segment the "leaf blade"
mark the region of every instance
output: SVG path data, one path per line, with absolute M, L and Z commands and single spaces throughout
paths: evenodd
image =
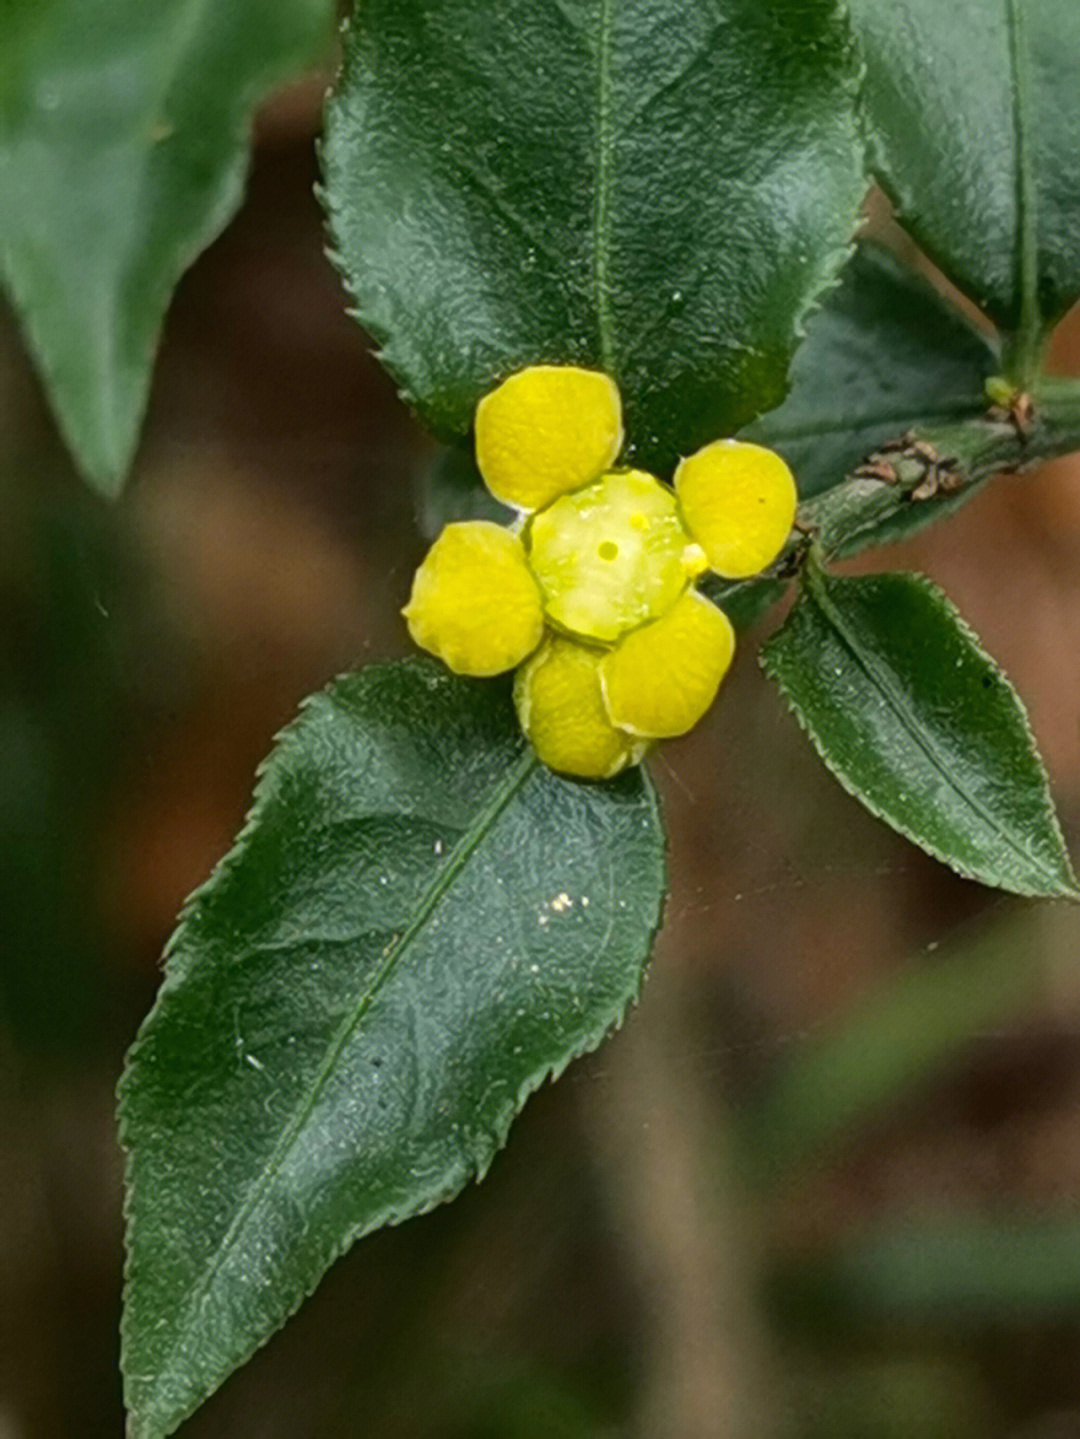
M 680 454 L 736 428 L 783 397 L 786 369 L 806 312 L 844 259 L 864 184 L 853 114 L 854 70 L 846 23 L 832 0 L 782 0 L 780 18 L 743 5 L 722 14 L 689 1 L 515 0 L 494 24 L 453 0 L 371 0 L 350 31 L 342 80 L 329 109 L 324 150 L 324 192 L 337 258 L 361 320 L 382 347 L 382 358 L 436 432 L 450 437 L 468 432 L 477 399 L 510 370 L 541 361 L 582 363 L 607 370 L 623 390 L 631 456 L 666 472 Z M 432 229 L 445 238 L 435 254 L 427 236 Z
M 515 513 L 495 499 L 487 489 L 472 455 L 457 447 L 440 447 L 433 455 L 427 456 L 413 474 L 413 495 L 417 526 L 425 541 L 434 541 L 446 524 L 468 520 L 482 519 L 505 525 L 513 523 Z
M 762 650 L 762 662 L 831 771 L 870 811 L 965 877 L 1021 894 L 1076 897 L 1076 884 L 1049 793 L 1047 778 L 1019 698 L 941 592 L 920 576 L 898 574 L 840 579 L 812 571 L 810 583 L 783 627 Z
M 924 280 L 880 246 L 862 242 L 835 288 L 809 322 L 808 332 L 792 363 L 790 392 L 783 404 L 751 425 L 745 437 L 779 450 L 794 470 L 803 499 L 836 485 L 881 442 L 929 424 L 956 423 L 981 416 L 987 408 L 984 381 L 1000 367 L 994 347 Z
M 966 0 L 946 9 L 929 0 L 884 4 L 879 0 L 853 0 L 850 13 L 867 61 L 865 104 L 870 127 L 872 167 L 897 206 L 899 219 L 951 279 L 1006 332 L 1025 332 L 1032 342 L 1080 296 L 1080 266 L 1075 239 L 1080 214 L 1080 101 L 1074 79 L 1080 59 L 1080 14 L 1069 0 Z
M 522 1101 L 542 1080 L 601 1039 L 637 993 L 664 883 L 655 799 L 639 776 L 603 789 L 557 780 L 523 748 L 502 689 L 449 678 L 432 663 L 373 666 L 316 697 L 280 740 L 237 848 L 190 904 L 172 945 L 161 997 L 133 1050 L 122 1092 L 123 1139 L 130 1152 L 129 1265 L 123 1358 L 136 1434 L 165 1435 L 280 1325 L 344 1248 L 371 1229 L 432 1207 L 486 1169 Z M 423 705 L 432 728 L 415 735 L 409 724 Z
M 17 0 L 0 67 L 0 277 L 11 294 L 64 436 L 88 482 L 105 497 L 115 497 L 131 462 L 147 400 L 158 333 L 174 286 L 196 256 L 224 227 L 240 204 L 247 161 L 248 127 L 256 104 L 274 85 L 314 63 L 331 38 L 332 0 L 288 0 L 288 4 L 209 6 L 205 0 L 165 0 L 151 8 L 96 0 Z

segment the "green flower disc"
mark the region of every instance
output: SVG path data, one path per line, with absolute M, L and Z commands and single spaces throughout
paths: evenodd
M 539 584 L 547 619 L 562 631 L 582 639 L 608 643 L 669 609 L 685 588 L 688 578 L 699 570 L 701 553 L 684 529 L 673 493 L 644 471 L 611 472 L 571 494 L 563 496 L 532 518 L 524 535 L 530 567 Z

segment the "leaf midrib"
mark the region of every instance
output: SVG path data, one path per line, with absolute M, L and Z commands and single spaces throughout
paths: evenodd
M 854 415 L 847 419 L 826 420 L 816 423 L 781 425 L 770 425 L 768 414 L 748 425 L 745 432 L 759 431 L 771 440 L 792 441 L 861 431 L 887 425 L 908 427 L 925 421 L 979 419 L 985 412 L 985 404 L 980 410 L 970 402 L 958 401 L 954 403 L 917 409 L 913 407 L 891 412 L 869 412 Z
M 1041 320 L 1038 301 L 1038 222 L 1031 150 L 1029 60 L 1022 10 L 1023 0 L 1005 0 L 1010 70 L 1016 167 L 1017 246 L 1016 281 L 1019 294 L 1018 334 L 1020 342 L 1021 363 L 1027 366 L 1036 359 L 1041 330 Z M 1016 377 L 1028 384 L 1033 376 L 1025 374 Z
M 242 1233 L 250 1217 L 267 1192 L 326 1087 L 349 1040 L 387 979 L 431 918 L 439 904 L 506 809 L 540 764 L 533 750 L 527 747 L 489 796 L 418 903 L 413 920 L 389 948 L 382 963 L 332 1037 L 318 1071 L 297 1104 L 273 1151 L 246 1193 L 230 1225 L 185 1303 L 184 1320 L 156 1377 L 155 1391 L 159 1393 L 166 1388 L 190 1330 L 192 1318 L 198 1311 Z
M 1009 832 L 1003 828 L 975 797 L 969 794 L 955 781 L 945 760 L 922 726 L 907 715 L 903 695 L 874 661 L 864 653 L 821 581 L 815 577 L 810 591 L 814 601 L 867 678 L 878 690 L 905 731 L 943 778 L 948 788 L 981 819 L 991 832 L 999 835 L 1013 854 L 1021 861 L 1021 871 L 1034 869 L 1057 890 L 1061 880 L 1019 845 Z M 936 855 L 955 865 L 958 860 L 935 846 L 928 845 Z
M 599 0 L 596 41 L 597 63 L 596 185 L 593 224 L 593 270 L 599 354 L 602 369 L 615 379 L 615 358 L 609 288 L 608 262 L 609 254 L 611 160 L 610 57 L 613 0 Z
M 168 49 L 169 58 L 149 99 L 136 116 L 132 117 L 127 136 L 136 143 L 140 188 L 144 188 L 149 170 L 157 147 L 151 138 L 154 124 L 164 117 L 165 104 L 189 60 L 190 50 L 211 7 L 210 0 L 185 0 L 174 17 Z M 113 274 L 114 288 L 102 295 L 98 306 L 102 311 L 98 334 L 102 349 L 100 360 L 107 384 L 105 410 L 114 429 L 122 427 L 122 420 L 117 424 L 119 409 L 118 392 L 122 387 L 120 355 L 121 299 L 119 274 L 128 270 L 133 240 L 144 225 L 149 206 L 139 206 L 125 218 L 126 242 L 122 252 L 123 262 Z M 114 468 L 124 462 L 113 459 Z

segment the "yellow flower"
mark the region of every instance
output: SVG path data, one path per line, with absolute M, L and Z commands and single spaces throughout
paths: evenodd
M 514 374 L 481 401 L 475 418 L 478 468 L 493 496 L 520 512 L 510 529 L 479 520 L 446 526 L 417 571 L 405 614 L 412 638 L 458 673 L 483 677 L 518 668 L 514 697 L 521 725 L 543 762 L 562 773 L 589 779 L 604 779 L 641 760 L 651 742 L 689 731 L 710 707 L 734 654 L 734 634 L 727 616 L 693 587 L 708 568 L 726 578 L 746 578 L 769 566 L 782 550 L 795 516 L 796 488 L 788 466 L 770 450 L 733 440 L 718 440 L 680 462 L 672 489 L 640 470 L 614 468 L 624 439 L 618 388 L 606 375 L 569 366 L 535 366 Z

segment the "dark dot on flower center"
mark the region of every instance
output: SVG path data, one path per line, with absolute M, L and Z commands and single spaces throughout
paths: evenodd
M 600 558 L 606 561 L 612 561 L 616 559 L 618 555 L 618 545 L 611 541 L 603 541 L 598 548 L 598 554 Z

